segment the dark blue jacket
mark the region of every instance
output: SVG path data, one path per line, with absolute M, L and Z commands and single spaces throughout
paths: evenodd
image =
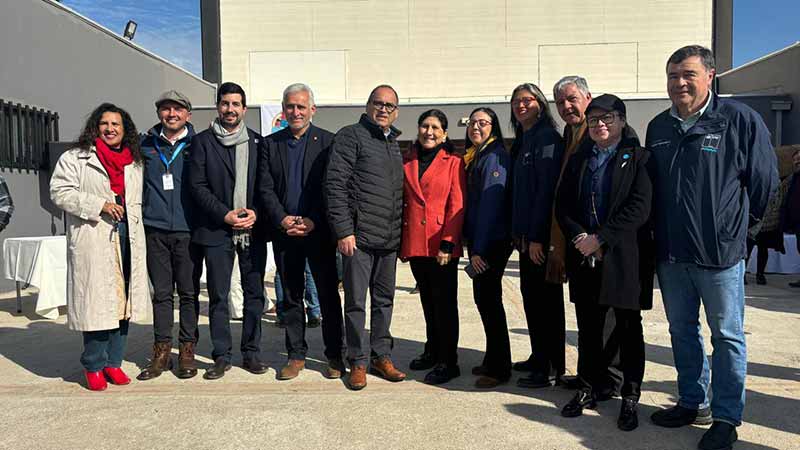
M 514 162 L 513 171 L 513 179 L 511 233 L 514 238 L 525 237 L 528 242 L 535 242 L 545 245 L 549 242 L 552 212 L 556 184 L 560 173 L 564 149 L 562 138 L 549 121 L 539 121 L 535 126 L 523 134 L 521 143 Z
M 192 202 L 190 196 L 189 189 L 185 188 L 188 184 L 186 167 L 191 146 L 190 142 L 195 133 L 191 124 L 187 123 L 188 134 L 175 144 L 185 143 L 180 153 L 170 165 L 170 172 L 173 176 L 174 189 L 170 191 L 164 191 L 162 178 L 166 171 L 166 167 L 160 158 L 156 149 L 156 142 L 168 161 L 172 156 L 176 147 L 160 136 L 162 126 L 158 124 L 151 128 L 141 141 L 141 148 L 145 165 L 144 174 L 142 211 L 144 225 L 166 231 L 173 231 L 190 232 L 190 215 Z
M 467 168 L 467 190 L 466 215 L 464 229 L 464 237 L 468 241 L 471 254 L 485 256 L 490 243 L 498 241 L 507 241 L 509 237 L 508 196 L 506 192 L 510 168 L 512 163 L 510 154 L 504 147 L 502 141 L 497 140 L 484 149 Z
M 648 165 L 654 188 L 653 219 L 658 261 L 692 263 L 711 268 L 729 268 L 745 258 L 748 221 L 762 218 L 770 195 L 777 189 L 778 179 L 776 158 L 770 139 L 770 134 L 761 117 L 748 106 L 730 99 L 723 99 L 714 94 L 706 110 L 694 126 L 684 133 L 678 121 L 667 110 L 655 117 L 648 125 L 646 147 L 651 153 Z
M 264 138 L 265 144 L 260 155 L 258 168 L 260 176 L 258 188 L 262 206 L 272 228 L 278 233 L 282 233 L 281 221 L 289 214 L 286 208 L 290 178 L 288 159 L 288 141 L 293 139 L 290 128 L 285 128 Z M 301 208 L 296 214 L 311 219 L 315 225 L 314 236 L 320 235 L 329 238 L 330 233 L 326 218 L 325 200 L 323 193 L 323 182 L 327 167 L 334 134 L 326 130 L 317 127 L 312 124 L 305 134 L 307 140 L 301 176 L 302 180 L 302 197 Z

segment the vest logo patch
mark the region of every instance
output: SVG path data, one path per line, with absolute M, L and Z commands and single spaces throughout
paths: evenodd
M 721 140 L 721 135 L 717 134 L 708 134 L 704 136 L 701 146 L 701 150 L 712 153 L 717 153 Z

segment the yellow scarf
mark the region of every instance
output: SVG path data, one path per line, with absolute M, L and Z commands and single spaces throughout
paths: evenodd
M 480 148 L 476 148 L 474 145 L 468 148 L 464 156 L 464 161 L 466 166 L 469 166 L 471 163 L 477 156 L 480 152 L 486 148 L 490 144 L 496 140 L 496 136 L 491 136 Z

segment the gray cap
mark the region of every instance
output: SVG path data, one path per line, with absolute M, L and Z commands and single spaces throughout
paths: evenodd
M 162 103 L 169 101 L 176 103 L 183 106 L 190 111 L 192 110 L 192 106 L 190 100 L 186 96 L 179 92 L 174 90 L 170 90 L 161 94 L 155 102 L 156 108 L 159 108 Z

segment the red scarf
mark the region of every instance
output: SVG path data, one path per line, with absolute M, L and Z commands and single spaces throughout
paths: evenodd
M 111 190 L 116 194 L 122 198 L 124 204 L 125 191 L 124 176 L 124 167 L 133 162 L 133 158 L 129 148 L 125 147 L 119 152 L 111 150 L 100 138 L 96 138 L 95 143 L 97 156 L 103 166 L 106 170 L 109 176 Z

